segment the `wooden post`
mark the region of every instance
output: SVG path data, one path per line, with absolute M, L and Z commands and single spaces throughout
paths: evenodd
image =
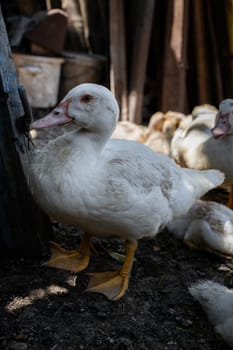
M 211 48 L 211 56 L 213 63 L 210 67 L 214 70 L 210 73 L 215 79 L 215 85 L 217 101 L 219 102 L 219 101 L 223 100 L 224 96 L 223 84 L 221 70 L 220 57 L 219 53 L 221 48 L 222 43 L 217 42 L 217 37 L 216 33 L 217 29 L 214 22 L 213 10 L 210 2 L 208 1 L 206 2 L 207 12 L 207 22 L 209 26 L 209 33 Z M 211 99 L 210 102 L 212 102 Z
M 164 66 L 162 89 L 162 110 L 166 111 L 170 110 L 182 112 L 187 112 L 187 94 L 186 81 L 187 59 L 187 43 L 188 21 L 188 14 L 189 0 L 169 0 L 166 15 L 166 26 L 165 43 Z
M 51 236 L 52 230 L 49 219 L 40 211 L 32 199 L 27 183 L 26 179 L 28 159 L 27 158 L 27 143 L 24 135 L 17 130 L 16 123 L 25 113 L 19 93 L 18 81 L 12 57 L 4 21 L 0 6 L 0 255 L 3 256 L 15 255 L 20 256 L 42 257 L 48 254 L 48 250 L 47 239 Z
M 142 121 L 142 112 L 144 93 L 144 88 L 146 73 L 146 69 L 147 65 L 149 48 L 153 18 L 155 0 L 144 0 L 146 1 L 134 2 L 132 6 L 138 5 L 136 21 L 136 26 L 132 54 L 132 61 L 130 73 L 129 84 L 129 115 L 128 119 L 133 122 L 140 124 Z
M 125 34 L 124 15 L 124 7 L 123 0 L 110 0 L 110 40 L 110 87 L 116 98 L 120 106 L 120 120 L 127 120 L 128 113 L 127 98 L 127 84 L 126 61 Z
M 192 7 L 193 12 L 194 22 L 194 33 L 195 33 L 194 37 L 196 49 L 196 51 L 197 78 L 198 98 L 199 98 L 198 103 L 200 104 L 209 103 L 210 99 L 209 78 L 208 66 L 207 57 L 207 48 L 205 28 L 204 3 L 202 0 L 196 0 L 193 4 L 193 9 Z
M 228 31 L 229 51 L 229 70 L 231 77 L 233 77 L 233 0 L 228 0 L 225 2 L 226 10 L 227 27 Z M 233 84 L 233 79 L 231 78 L 229 81 L 227 89 L 228 90 L 228 94 L 232 94 Z
M 189 22 L 188 20 L 189 4 L 189 0 L 174 0 L 174 5 L 173 20 L 171 38 L 171 47 L 173 51 L 177 66 L 178 67 L 179 85 L 178 107 L 177 110 L 184 113 L 188 111 L 187 104 L 187 88 L 186 83 L 187 61 L 187 42 L 188 26 Z

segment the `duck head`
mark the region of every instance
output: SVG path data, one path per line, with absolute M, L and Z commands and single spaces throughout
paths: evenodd
M 112 133 L 115 128 L 119 114 L 119 108 L 116 100 L 110 90 L 101 85 L 89 83 L 85 83 L 77 86 L 70 90 L 60 103 L 46 116 L 34 122 L 30 125 L 30 129 L 48 128 L 53 126 L 62 125 L 69 123 L 75 123 L 79 128 L 94 132 L 105 132 Z
M 211 130 L 212 134 L 214 138 L 218 138 L 227 134 L 232 134 L 233 132 L 233 99 L 225 99 L 220 103 L 219 108 L 219 112 L 216 114 L 215 125 Z

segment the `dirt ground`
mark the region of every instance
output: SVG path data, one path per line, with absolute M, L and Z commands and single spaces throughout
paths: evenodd
M 188 287 L 197 280 L 209 279 L 222 283 L 229 287 L 233 287 L 233 261 L 204 252 L 192 250 L 176 239 L 165 230 L 152 240 L 143 240 L 139 242 L 128 291 L 124 297 L 118 301 L 109 301 L 103 295 L 84 292 L 88 282 L 87 272 L 113 270 L 118 268 L 120 263 L 116 258 L 116 252 L 124 254 L 123 242 L 116 240 L 107 241 L 95 240 L 95 246 L 99 255 L 93 256 L 87 270 L 77 275 L 64 271 L 41 266 L 41 261 L 33 261 L 10 259 L 0 260 L 0 350 L 93 350 L 147 350 L 228 350 L 227 346 L 215 333 L 200 305 L 189 294 Z M 77 229 L 53 222 L 55 240 L 68 248 L 75 248 L 81 239 Z
M 118 301 L 109 301 L 103 295 L 84 292 L 89 278 L 85 272 L 75 275 L 66 271 L 43 267 L 37 261 L 13 260 L 1 260 L 0 277 L 1 300 L 0 327 L 0 349 L 23 350 L 37 350 L 117 349 L 127 350 L 139 349 L 174 350 L 182 349 L 189 350 L 223 350 L 228 348 L 216 335 L 200 305 L 192 298 L 188 291 L 188 287 L 194 282 L 201 279 L 209 279 L 223 283 L 229 287 L 233 287 L 233 263 L 229 260 L 198 251 L 191 250 L 182 243 L 171 236 L 168 232 L 164 231 L 153 240 L 140 241 L 128 291 L 124 297 Z M 124 252 L 122 242 L 114 241 L 96 241 L 95 245 L 99 256 L 94 256 L 87 271 L 95 271 L 112 270 L 119 267 L 119 262 L 110 256 L 111 252 Z M 67 246 L 73 246 L 72 241 L 79 241 L 75 229 L 55 224 L 56 234 L 59 242 L 68 234 Z

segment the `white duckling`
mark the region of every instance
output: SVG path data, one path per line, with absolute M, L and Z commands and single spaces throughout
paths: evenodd
M 226 287 L 218 283 L 211 281 L 201 281 L 192 285 L 189 289 L 190 294 L 201 304 L 204 310 L 207 314 L 209 320 L 213 325 L 215 330 L 226 342 L 233 349 L 233 290 Z
M 188 115 L 180 121 L 178 128 L 180 129 L 184 129 L 186 130 L 195 119 L 199 118 L 199 122 L 200 120 L 200 118 L 206 117 L 208 113 L 210 116 L 210 122 L 214 124 L 214 120 L 213 119 L 218 111 L 216 107 L 212 105 L 208 104 L 203 104 L 195 107 L 194 108 L 191 114 Z
M 217 110 L 213 110 L 203 106 L 198 106 L 193 109 L 192 114 L 187 117 L 181 122 L 179 127 L 174 134 L 171 143 L 171 153 L 173 158 L 179 165 L 191 168 L 198 168 L 206 166 L 207 159 L 206 161 L 207 156 L 203 155 L 202 146 L 212 137 L 211 130 L 214 126 Z M 201 159 L 197 162 L 198 155 Z
M 219 169 L 226 175 L 224 184 L 233 184 L 233 159 L 232 155 L 233 151 L 233 99 L 224 99 L 219 106 L 219 112 L 217 113 L 213 110 L 206 113 L 200 112 L 188 126 L 187 129 L 177 129 L 171 143 L 171 151 L 173 159 L 182 166 L 183 166 L 195 169 Z M 232 189 L 230 192 L 229 207 L 233 208 L 233 202 Z
M 173 134 L 175 130 L 175 126 L 168 121 L 164 121 L 163 127 L 162 131 L 156 131 L 152 132 L 144 143 L 144 144 L 150 148 L 155 152 L 161 153 L 170 156 L 170 142 L 172 138 Z
M 148 125 L 148 129 L 150 130 L 150 134 L 145 141 L 144 144 L 156 152 L 164 154 L 168 156 L 171 156 L 170 144 L 175 131 L 180 122 L 185 118 L 183 113 L 169 111 L 165 114 L 158 112 L 152 116 Z M 162 117 L 164 119 L 158 119 Z
M 172 218 L 179 216 L 188 210 L 193 203 L 207 191 L 221 184 L 224 178 L 223 174 L 217 170 L 201 171 L 179 168 L 172 159 L 155 153 L 147 147 L 133 141 L 114 139 L 110 138 L 116 126 L 119 112 L 118 104 L 110 91 L 105 87 L 94 84 L 81 84 L 70 91 L 53 111 L 45 117 L 31 124 L 31 128 L 45 128 L 72 122 L 78 128 L 47 143 L 43 149 L 36 152 L 31 164 L 32 171 L 31 178 L 32 191 L 41 208 L 58 221 L 78 226 L 84 230 L 85 234 L 78 250 L 70 252 L 63 249 L 55 243 L 51 244 L 52 255 L 48 265 L 75 271 L 80 271 L 88 266 L 90 254 L 92 236 L 109 239 L 117 237 L 126 241 L 126 256 L 123 265 L 119 271 L 112 272 L 96 273 L 91 275 L 88 290 L 105 294 L 110 299 L 117 299 L 124 295 L 127 289 L 134 256 L 137 246 L 137 241 L 144 237 L 155 237 Z
M 163 112 L 156 112 L 149 118 L 148 128 L 151 132 L 156 131 L 162 131 L 163 125 L 165 120 L 165 116 Z
M 136 141 L 142 143 L 144 143 L 147 138 L 149 134 L 149 129 L 143 125 L 139 125 L 129 121 L 119 121 L 116 126 L 116 128 L 112 134 L 112 138 L 123 139 L 131 140 Z
M 197 200 L 195 204 L 190 208 L 186 214 L 176 219 L 172 220 L 172 222 L 168 224 L 168 229 L 178 238 L 183 240 L 190 247 L 208 251 L 220 255 L 229 256 L 233 256 L 233 211 L 222 204 L 210 201 Z

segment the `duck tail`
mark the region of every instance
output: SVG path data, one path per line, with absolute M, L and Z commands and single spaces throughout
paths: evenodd
M 225 176 L 221 171 L 213 169 L 209 170 L 196 170 L 185 168 L 183 168 L 185 173 L 189 178 L 189 182 L 196 190 L 197 195 L 200 197 L 210 190 L 220 185 L 224 182 Z
M 224 182 L 225 176 L 225 174 L 219 170 L 211 169 L 209 170 L 202 170 L 202 174 L 207 178 L 210 184 L 210 186 L 214 186 L 211 188 L 213 188 L 220 185 Z

